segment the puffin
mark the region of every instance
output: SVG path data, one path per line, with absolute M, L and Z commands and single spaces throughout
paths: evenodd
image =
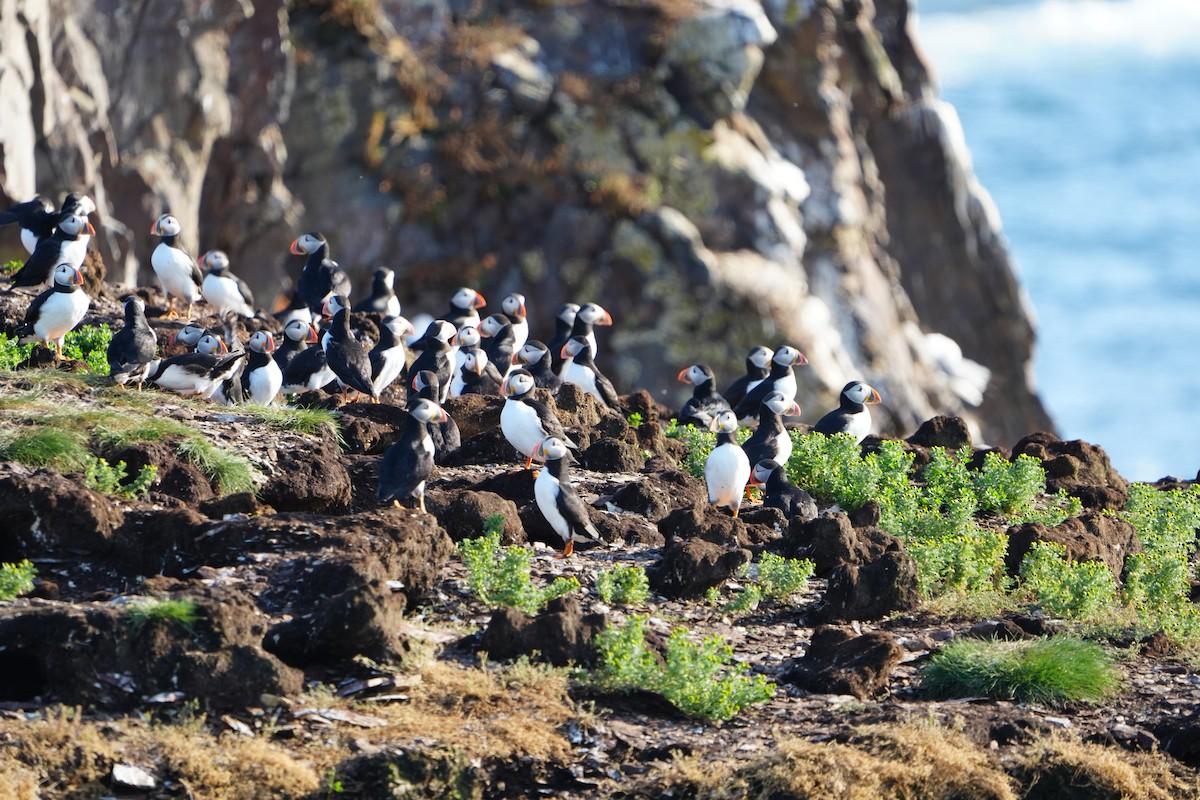
M 356 391 L 355 402 L 365 393 L 373 402 L 378 402 L 378 393 L 371 381 L 372 369 L 368 350 L 355 338 L 349 327 L 350 308 L 348 300 L 344 295 L 332 295 L 324 304 L 323 313 L 333 316 L 330 327 L 331 337 L 322 341 L 328 365 L 343 388 L 343 396 L 348 388 Z
M 480 343 L 487 355 L 489 360 L 502 375 L 506 375 L 512 367 L 514 353 L 518 348 L 515 343 L 515 333 L 513 323 L 506 314 L 496 313 L 481 320 L 479 324 L 479 334 L 487 340 Z
M 83 282 L 83 275 L 77 267 L 64 263 L 54 267 L 52 286 L 34 298 L 27 309 L 24 324 L 15 332 L 21 343 L 40 342 L 49 348 L 53 342 L 56 360 L 61 358 L 63 340 L 66 334 L 82 321 L 90 306 L 90 297 L 80 287 Z
M 231 311 L 249 319 L 255 316 L 253 295 L 248 285 L 240 278 L 228 271 L 230 261 L 227 254 L 220 250 L 209 250 L 198 259 L 198 265 L 208 270 L 201 284 L 201 292 L 204 299 L 215 308 L 218 316 L 222 316 Z
M 198 265 L 178 243 L 178 237 L 182 229 L 177 219 L 169 214 L 163 214 L 153 223 L 150 234 L 162 238 L 152 254 L 151 261 L 154 270 L 168 296 L 168 312 L 165 318 L 172 319 L 179 316 L 174 307 L 175 298 L 181 298 L 187 305 L 186 317 L 190 318 L 191 305 L 202 298 L 200 288 L 204 279 Z
M 797 384 L 793 366 L 798 365 L 802 366 L 808 363 L 804 355 L 794 347 L 784 346 L 776 350 L 772 356 L 770 370 L 767 377 L 757 383 L 751 382 L 745 395 L 739 403 L 734 406 L 734 411 L 739 419 L 756 416 L 764 398 L 773 392 L 780 392 L 788 400 L 794 400 L 797 392 Z
M 318 342 L 318 330 L 309 322 L 299 319 L 292 319 L 284 327 L 284 332 L 283 342 L 273 354 L 274 360 L 281 370 L 285 370 L 295 356 L 306 349 L 310 345 Z
M 504 377 L 488 359 L 487 352 L 480 348 L 476 348 L 466 354 L 462 371 L 464 385 L 461 394 L 479 394 L 491 396 L 498 396 Z
M 335 379 L 335 375 L 329 366 L 323 345 L 319 345 L 307 348 L 295 354 L 283 370 L 283 385 L 281 391 L 286 394 L 291 394 L 320 389 Z M 319 332 L 315 338 L 319 343 L 322 339 L 323 335 Z
M 424 501 L 425 484 L 432 471 L 435 461 L 435 448 L 429 429 L 431 424 L 445 422 L 449 417 L 440 406 L 431 400 L 419 399 L 409 410 L 396 442 L 387 449 L 379 465 L 377 501 L 381 503 L 390 502 L 400 508 L 402 500 L 408 502 L 415 498 L 420 512 L 426 513 Z
M 519 351 L 527 341 L 529 336 L 529 327 L 526 309 L 526 299 L 523 294 L 515 292 L 506 296 L 501 303 L 501 312 L 511 320 L 514 339 L 513 352 Z
M 539 444 L 535 453 L 536 457 L 545 463 L 545 468 L 540 471 L 534 483 L 534 492 L 537 506 L 547 521 L 564 542 L 564 547 L 561 557 L 569 557 L 573 552 L 575 542 L 600 542 L 600 535 L 591 522 L 586 507 L 570 480 L 570 465 L 574 459 L 567 444 L 557 437 L 548 436 Z
M 411 324 L 406 318 L 399 316 L 387 316 L 380 327 L 380 339 L 368 354 L 371 370 L 371 381 L 377 395 L 381 395 L 404 371 L 407 363 L 407 352 L 406 337 L 414 332 Z
M 429 426 L 429 431 L 435 447 L 435 463 L 440 464 L 450 455 L 461 447 L 461 435 L 458 427 L 453 418 L 448 416 L 446 420 Z M 435 401 L 440 392 L 436 375 L 429 371 L 422 371 L 414 374 L 410 384 L 406 406 L 410 409 L 423 399 Z
M 785 469 L 776 460 L 768 459 L 757 462 L 752 469 L 751 484 L 764 488 L 763 506 L 780 509 L 788 520 L 798 516 L 807 521 L 817 517 L 818 510 L 816 502 L 807 492 L 791 483 L 788 478 Z
M 591 347 L 587 339 L 582 336 L 574 336 L 562 347 L 563 366 L 559 377 L 565 383 L 574 383 L 599 400 L 605 407 L 616 408 L 619 399 L 616 391 L 611 382 L 599 370 L 593 362 Z
M 592 359 L 598 356 L 599 352 L 594 330 L 594 326 L 610 326 L 614 323 L 611 314 L 597 304 L 589 302 L 582 305 L 579 309 L 574 320 L 569 338 L 582 337 L 586 338 L 591 348 Z
M 454 355 L 449 396 L 456 397 L 461 395 L 465 386 L 463 375 L 463 369 L 468 353 L 480 349 L 481 339 L 478 328 L 471 326 L 464 326 L 450 340 Z
M 193 351 L 201 337 L 203 337 L 206 333 L 205 329 L 198 325 L 188 323 L 170 336 L 169 343 L 170 348 L 179 346 L 184 348 L 187 353 Z
M 501 387 L 501 393 L 505 400 L 501 413 L 501 429 L 505 437 L 520 454 L 527 457 L 526 468 L 530 467 L 540 444 L 548 436 L 556 437 L 573 449 L 578 445 L 569 438 L 554 412 L 547 406 L 533 397 L 535 383 L 531 374 L 523 369 L 516 369 L 506 377 Z
M 734 380 L 726 389 L 723 395 L 731 407 L 736 407 L 744 397 L 749 388 L 767 377 L 771 361 L 774 354 L 772 349 L 759 345 L 750 350 L 745 360 L 745 373 Z
M 399 317 L 401 312 L 401 304 L 394 290 L 395 273 L 392 269 L 382 266 L 375 269 L 373 273 L 371 295 L 353 306 L 352 311 L 358 313 L 370 313 L 377 314 L 385 318 Z
M 839 433 L 848 433 L 855 437 L 859 444 L 871 431 L 871 420 L 868 405 L 881 403 L 881 396 L 874 388 L 860 381 L 851 381 L 844 386 L 839 396 L 839 407 L 825 415 L 813 427 L 811 431 L 828 435 Z
M 224 354 L 194 352 L 152 362 L 147 379 L 162 388 L 186 396 L 210 398 L 223 382 L 235 373 L 246 354 L 245 350 Z
M 459 330 L 449 320 L 433 320 L 429 324 L 420 340 L 424 347 L 410 366 L 410 373 L 428 370 L 436 374 L 441 395 L 438 399 L 439 404 L 444 403 L 449 396 L 453 365 L 453 355 L 450 343 Z
M 244 398 L 247 402 L 264 405 L 274 404 L 282 386 L 283 379 L 281 369 L 272 356 L 276 348 L 274 337 L 269 331 L 259 330 L 252 334 L 247 341 L 248 357 L 241 376 L 242 392 Z
M 731 410 L 730 403 L 715 390 L 715 375 L 711 368 L 703 364 L 694 364 L 680 371 L 677 380 L 694 386 L 692 395 L 685 403 L 677 416 L 678 426 L 692 425 L 706 431 L 715 415 L 724 410 Z
M 451 297 L 449 310 L 439 318 L 452 324 L 456 330 L 466 326 L 478 327 L 480 320 L 478 309 L 487 305 L 484 297 L 474 289 L 461 287 Z
M 241 404 L 244 400 L 242 373 L 244 369 L 244 363 L 236 363 L 230 373 L 217 382 L 214 388 L 207 396 L 216 402 L 227 405 Z M 213 333 L 207 333 L 198 340 L 195 350 L 196 354 L 204 354 L 218 356 L 224 356 L 230 353 L 233 349 L 228 346 L 225 339 Z M 239 341 L 235 352 L 242 352 Z
M 562 347 L 572 335 L 572 331 L 580 306 L 574 303 L 565 303 L 558 308 L 555 319 L 555 331 L 547 346 L 551 354 L 553 371 L 557 374 L 561 366 L 561 358 L 559 354 Z
M 0 214 L 0 225 L 6 225 L 16 222 L 20 229 L 21 242 L 29 254 L 33 254 L 40 239 L 50 236 L 53 232 L 59 215 L 50 201 L 38 195 L 31 200 L 15 204 Z
M 721 411 L 713 420 L 709 428 L 717 433 L 717 443 L 705 461 L 704 471 L 709 501 L 714 509 L 722 505 L 728 506 L 737 518 L 746 485 L 750 478 L 751 470 L 749 460 L 743 449 L 738 445 L 735 435 L 738 428 L 738 418 L 733 411 Z
M 783 425 L 783 416 L 798 416 L 802 413 L 799 405 L 793 400 L 787 400 L 781 392 L 772 392 L 763 400 L 758 413 L 758 426 L 749 438 L 743 443 L 742 447 L 751 463 L 756 464 L 763 460 L 772 459 L 782 464 L 786 464 L 792 452 L 793 444 L 789 433 Z
M 297 237 L 291 244 L 289 252 L 295 255 L 303 255 L 307 256 L 296 286 L 296 292 L 305 303 L 314 319 L 321 315 L 324 302 L 331 294 L 349 297 L 351 290 L 351 283 L 348 276 L 337 263 L 329 258 L 329 247 L 325 236 L 318 232 L 308 232 Z
M 79 270 L 85 258 L 90 240 L 95 231 L 90 222 L 82 214 L 66 214 L 58 218 L 57 226 L 50 235 L 39 239 L 32 253 L 21 268 L 11 276 L 8 291 L 20 287 L 40 286 L 47 282 L 55 268 L 64 263 Z
M 150 364 L 155 358 L 157 346 L 157 337 L 147 321 L 144 313 L 145 301 L 133 294 L 124 301 L 124 325 L 112 336 L 107 349 L 107 358 L 111 377 L 120 386 L 134 381 L 140 389 L 146 377 Z
M 523 367 L 529 371 L 534 378 L 536 385 L 541 388 L 545 388 L 556 394 L 561 384 L 561 380 L 552 368 L 552 356 L 547 345 L 537 340 L 528 340 L 524 346 L 517 351 L 514 358 L 514 364 L 519 367 Z

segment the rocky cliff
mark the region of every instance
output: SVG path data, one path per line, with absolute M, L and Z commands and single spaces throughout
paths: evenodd
M 528 297 L 536 336 L 561 301 L 597 299 L 618 318 L 605 364 L 622 387 L 676 392 L 671 378 L 681 366 L 700 359 L 731 379 L 751 345 L 791 342 L 810 356 L 798 397 L 809 421 L 820 415 L 846 380 L 865 377 L 886 399 L 882 431 L 906 434 L 935 413 L 962 414 L 986 441 L 1009 445 L 1027 431 L 1051 426 L 1028 375 L 1035 332 L 990 200 L 974 178 L 954 112 L 941 100 L 909 27 L 907 0 L 603 0 L 519 2 L 508 0 L 182 0 L 5 0 L 0 3 L 0 201 L 87 188 L 99 203 L 98 244 L 112 278 L 148 280 L 149 223 L 166 208 L 180 218 L 191 247 L 222 247 L 261 295 L 275 294 L 299 268 L 286 254 L 287 243 L 302 230 L 321 229 L 362 292 L 375 265 L 393 266 L 407 310 L 442 308 L 449 289 L 467 282 L 494 296 L 520 288 Z

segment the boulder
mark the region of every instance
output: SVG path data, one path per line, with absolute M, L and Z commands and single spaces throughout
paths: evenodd
M 702 539 L 719 545 L 734 547 L 749 543 L 750 538 L 744 522 L 721 510 L 714 509 L 705 503 L 677 509 L 660 520 L 656 526 L 669 543 L 677 540 Z
M 125 462 L 128 476 L 135 477 L 145 466 L 152 465 L 158 468 L 154 485 L 155 490 L 189 503 L 197 503 L 212 498 L 215 494 L 211 480 L 198 466 L 179 456 L 173 444 L 167 441 L 149 441 L 136 444 L 115 453 L 108 459 L 110 463 Z
M 724 547 L 713 542 L 698 538 L 674 541 L 665 546 L 660 559 L 647 569 L 647 576 L 652 590 L 658 594 L 671 598 L 695 598 L 704 596 L 709 589 L 719 586 L 734 575 L 753 558 L 748 550 L 732 547 Z
M 885 689 L 891 672 L 899 663 L 905 651 L 889 633 L 879 631 L 858 635 L 847 629 L 830 626 L 820 626 L 814 631 L 808 648 L 802 657 L 787 662 L 780 671 L 779 680 L 812 692 L 828 694 L 850 694 L 863 701 L 875 696 Z
M 952 453 L 963 447 L 972 447 L 971 435 L 965 420 L 959 417 L 945 416 L 937 416 L 924 422 L 913 435 L 906 440 L 910 444 L 916 445 L 927 448 L 941 447 Z
M 475 394 L 468 394 L 453 398 L 449 398 L 443 407 L 458 426 L 461 438 L 464 443 L 475 437 L 498 428 L 500 421 L 500 415 L 505 401 L 501 398 Z
M 533 616 L 508 606 L 495 610 L 479 644 L 479 649 L 486 652 L 491 659 L 510 660 L 523 656 L 538 657 L 557 666 L 577 665 L 584 666 L 591 664 L 595 657 L 593 642 L 596 635 L 606 627 L 608 620 L 605 614 L 596 613 L 583 615 L 577 597 L 561 596 L 550 601 L 545 609 Z
M 403 407 L 386 403 L 352 403 L 341 407 L 338 422 L 344 443 L 346 453 L 373 455 L 383 454 L 395 441 L 407 415 Z
M 1085 508 L 1096 510 L 1118 510 L 1124 506 L 1128 495 L 1128 483 L 1112 466 L 1105 451 L 1100 447 L 1080 440 L 1064 441 L 1049 433 L 1039 432 L 1023 437 L 1013 448 L 1013 457 L 1028 455 L 1041 461 L 1046 474 L 1046 484 L 1048 493 L 1055 493 L 1061 489 L 1080 499 Z
M 875 562 L 886 552 L 903 552 L 903 545 L 896 537 L 869 523 L 872 518 L 878 522 L 876 505 L 876 515 L 860 515 L 856 518 L 869 524 L 863 527 L 855 527 L 849 517 L 841 512 L 826 512 L 811 521 L 795 518 L 789 522 L 787 532 L 781 544 L 782 552 L 789 557 L 812 559 L 817 577 L 830 577 L 835 570 L 843 566 L 858 566 Z
M 1039 522 L 1022 523 L 1009 528 L 1005 563 L 1010 576 L 1019 575 L 1020 566 L 1033 544 L 1040 541 L 1057 543 L 1065 546 L 1067 559 L 1071 561 L 1098 561 L 1108 567 L 1117 581 L 1121 580 L 1127 555 L 1143 552 L 1136 529 L 1121 517 L 1089 511 L 1078 517 L 1065 520 L 1057 526 L 1049 527 Z
M 583 468 L 595 471 L 617 473 L 636 473 L 642 469 L 646 459 L 638 447 L 625 441 L 606 437 L 596 440 L 583 452 L 581 460 Z
M 273 473 L 259 490 L 259 497 L 266 503 L 280 511 L 326 512 L 342 510 L 349 505 L 352 494 L 350 478 L 337 445 L 330 438 L 322 437 L 307 444 L 279 450 Z
M 112 536 L 124 521 L 124 514 L 111 498 L 82 486 L 78 475 L 72 478 L 46 470 L 35 470 L 16 463 L 0 464 L 0 518 L 5 522 L 0 528 L 0 560 L 11 562 L 64 555 L 102 555 L 110 549 Z
M 526 542 L 526 535 L 516 503 L 493 492 L 468 490 L 438 495 L 436 505 L 427 501 L 427 509 L 437 517 L 440 524 L 455 542 L 484 535 L 487 521 L 497 515 L 502 519 L 501 528 L 503 543 L 508 545 Z
M 906 552 L 891 550 L 883 553 L 878 559 L 863 565 L 841 564 L 830 573 L 827 591 L 816 615 L 823 621 L 873 620 L 882 618 L 894 612 L 914 610 L 919 604 L 916 563 Z

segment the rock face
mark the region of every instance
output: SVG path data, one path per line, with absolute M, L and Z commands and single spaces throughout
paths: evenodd
M 731 379 L 751 345 L 791 343 L 809 355 L 797 398 L 805 408 L 829 407 L 850 377 L 888 387 L 879 432 L 905 434 L 936 413 L 961 415 L 977 439 L 1007 443 L 1050 422 L 1026 378 L 1034 335 L 989 197 L 974 178 L 953 109 L 939 99 L 907 25 L 909 2 L 710 0 L 694 3 L 407 3 L 263 2 L 187 0 L 168 14 L 136 12 L 113 0 L 15 0 L 0 6 L 1 203 L 85 188 L 99 204 L 97 245 L 114 280 L 149 279 L 150 221 L 166 209 L 181 219 L 185 245 L 223 248 L 266 305 L 299 271 L 285 247 L 300 230 L 323 229 L 361 296 L 377 263 L 393 265 L 404 306 L 440 310 L 453 287 L 469 282 L 491 297 L 520 288 L 527 296 L 536 335 L 547 336 L 548 310 L 567 300 L 593 299 L 620 314 L 600 360 L 621 389 L 643 387 L 677 407 L 683 392 L 670 378 L 681 364 L 703 361 Z M 594 455 L 632 461 L 632 451 Z

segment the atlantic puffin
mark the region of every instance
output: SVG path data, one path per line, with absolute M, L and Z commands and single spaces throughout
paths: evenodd
M 453 418 L 448 416 L 444 421 L 429 425 L 429 431 L 435 447 L 435 463 L 441 464 L 450 455 L 461 447 L 461 435 L 458 427 Z M 410 409 L 423 399 L 435 401 L 441 392 L 436 375 L 429 371 L 421 371 L 414 374 L 410 382 L 406 406 Z
M 610 326 L 614 323 L 610 313 L 597 304 L 589 302 L 580 306 L 573 323 L 570 338 L 583 336 L 590 346 L 592 359 L 598 357 L 599 351 L 594 331 L 594 326 Z
M 380 327 L 380 338 L 368 354 L 371 367 L 371 380 L 377 395 L 381 395 L 404 371 L 407 363 L 407 353 L 406 336 L 413 334 L 413 327 L 407 319 L 401 316 L 387 316 Z
M 750 464 L 745 452 L 737 443 L 735 434 L 738 428 L 738 418 L 733 411 L 722 411 L 713 420 L 709 428 L 717 433 L 717 443 L 705 461 L 704 472 L 710 504 L 715 508 L 724 505 L 732 509 L 733 516 L 737 517 L 746 486 L 750 478 L 751 471 Z
M 219 404 L 232 405 L 241 404 L 244 400 L 242 377 L 246 362 L 237 362 L 229 373 L 216 382 L 214 388 L 206 396 Z M 233 352 L 243 352 L 239 341 L 236 351 L 228 346 L 226 339 L 212 332 L 203 335 L 196 344 L 195 353 L 222 357 Z
M 514 354 L 516 350 L 514 326 L 511 320 L 505 313 L 495 313 L 481 320 L 479 326 L 479 333 L 484 339 L 481 344 L 489 360 L 502 375 L 506 375 L 512 367 Z
M 462 371 L 464 385 L 461 394 L 480 394 L 490 396 L 498 396 L 504 377 L 489 360 L 486 352 L 481 348 L 475 348 L 466 354 Z
M 563 366 L 559 376 L 564 383 L 574 383 L 608 407 L 615 408 L 619 401 L 617 393 L 609 379 L 602 374 L 594 362 L 591 347 L 586 337 L 574 336 L 562 347 Z
M 752 484 L 763 488 L 763 506 L 780 509 L 788 520 L 798 516 L 805 520 L 811 520 L 817 516 L 818 508 L 815 501 L 807 492 L 791 483 L 788 478 L 785 469 L 775 460 L 768 459 L 757 462 L 752 469 L 751 480 Z
M 394 290 L 395 273 L 392 269 L 385 267 L 377 267 L 373 273 L 371 295 L 360 301 L 352 307 L 352 311 L 359 313 L 374 313 L 386 318 L 391 317 L 399 317 L 401 313 L 401 304 Z
M 21 243 L 29 254 L 33 254 L 40 239 L 50 236 L 53 232 L 58 218 L 58 214 L 52 203 L 39 195 L 28 201 L 15 204 L 0 214 L 0 225 L 6 225 L 15 222 L 19 224 Z
M 250 335 L 247 344 L 249 354 L 241 376 L 243 396 L 246 402 L 265 405 L 274 404 L 282 387 L 282 371 L 273 358 L 273 353 L 276 348 L 273 335 L 269 331 L 259 330 Z
M 791 454 L 793 447 L 792 439 L 783 422 L 783 416 L 798 416 L 802 413 L 799 405 L 793 400 L 787 400 L 781 392 L 772 392 L 763 400 L 758 413 L 758 425 L 752 434 L 742 445 L 750 462 L 755 464 L 763 460 L 772 459 L 780 463 L 786 464 Z
M 793 367 L 808 364 L 807 360 L 801 352 L 791 346 L 783 346 L 776 350 L 772 356 L 770 370 L 766 378 L 757 383 L 751 383 L 746 394 L 738 404 L 733 407 L 738 419 L 756 416 L 765 397 L 773 392 L 780 392 L 788 400 L 794 400 L 797 392 L 797 383 Z
M 466 326 L 478 327 L 480 320 L 478 309 L 486 306 L 486 301 L 482 295 L 474 289 L 463 287 L 457 290 L 451 297 L 449 310 L 439 318 L 452 324 L 456 331 Z
M 451 378 L 453 366 L 451 341 L 458 331 L 452 322 L 445 320 L 432 320 L 421 339 L 424 348 L 410 366 L 410 374 L 426 370 L 433 372 L 437 377 L 441 395 L 438 399 L 439 403 L 444 403 L 449 396 Z
M 281 310 L 274 312 L 272 316 L 282 325 L 285 326 L 296 319 L 310 324 L 318 320 L 308 308 L 307 304 L 300 295 L 297 289 L 293 288 L 286 305 Z
M 355 402 L 362 395 L 366 395 L 374 402 L 378 402 L 378 393 L 371 382 L 372 369 L 368 350 L 355 338 L 349 327 L 350 308 L 348 300 L 344 295 L 333 295 L 324 303 L 323 313 L 333 315 L 330 327 L 331 336 L 322 342 L 328 365 L 344 388 L 343 395 L 348 388 L 356 391 Z
M 204 328 L 198 325 L 189 323 L 185 325 L 170 336 L 168 343 L 170 347 L 182 347 L 187 352 L 193 351 L 201 337 L 208 333 Z
M 465 386 L 463 371 L 468 353 L 479 350 L 482 340 L 478 328 L 473 326 L 464 326 L 458 330 L 450 340 L 454 355 L 451 371 L 449 397 L 457 397 L 461 395 Z
M 218 316 L 222 316 L 231 311 L 249 319 L 255 316 L 253 295 L 248 285 L 242 279 L 228 271 L 230 262 L 227 254 L 220 250 L 209 250 L 198 259 L 198 266 L 208 269 L 201 285 L 201 292 L 204 299 L 215 308 Z
M 177 218 L 169 214 L 163 214 L 153 223 L 150 234 L 162 238 L 150 257 L 152 266 L 168 297 L 168 312 L 165 318 L 172 319 L 179 316 L 174 307 L 175 298 L 181 298 L 187 305 L 186 317 L 190 318 L 191 305 L 202 298 L 200 288 L 204 279 L 198 265 L 180 245 L 177 240 L 182 228 Z
M 715 376 L 712 369 L 704 364 L 694 364 L 680 371 L 677 380 L 694 386 L 692 395 L 685 403 L 677 416 L 677 425 L 684 427 L 690 424 L 701 430 L 707 430 L 714 416 L 724 410 L 731 410 L 730 403 L 715 390 Z
M 514 338 L 513 349 L 514 353 L 520 350 L 529 339 L 529 326 L 527 318 L 526 299 L 523 294 L 515 292 L 506 296 L 501 303 L 501 310 L 511 321 Z
M 283 342 L 273 354 L 275 362 L 284 371 L 296 355 L 305 350 L 311 345 L 318 343 L 318 332 L 315 326 L 301 319 L 292 319 L 284 327 L 284 332 Z
M 144 313 L 145 301 L 133 294 L 124 301 L 124 325 L 112 336 L 107 349 L 107 360 L 110 370 L 110 376 L 120 386 L 132 381 L 140 388 L 145 380 L 150 364 L 155 358 L 157 347 L 157 337 L 147 321 Z
M 551 354 L 553 371 L 557 374 L 561 366 L 560 352 L 562 347 L 571 336 L 575 320 L 580 309 L 580 305 L 573 303 L 565 303 L 558 308 L 555 319 L 555 332 L 547 344 L 547 348 Z
M 84 215 L 67 214 L 58 219 L 57 226 L 50 235 L 39 240 L 33 252 L 22 267 L 11 276 L 9 288 L 40 286 L 50 278 L 54 269 L 64 263 L 76 269 L 81 269 L 94 228 Z
M 764 346 L 759 345 L 750 350 L 745 360 L 745 373 L 734 380 L 724 391 L 723 396 L 732 408 L 737 406 L 742 400 L 749 389 L 767 377 L 774 351 Z
M 871 431 L 871 419 L 868 405 L 881 403 L 881 396 L 874 388 L 860 381 L 851 381 L 844 386 L 839 396 L 839 407 L 825 415 L 813 427 L 811 431 L 824 434 L 848 433 L 854 436 L 859 444 Z
M 319 344 L 323 335 L 318 332 L 315 337 L 318 343 L 295 354 L 283 370 L 283 386 L 281 390 L 285 395 L 320 389 L 337 378 L 328 364 L 324 347 Z
M 378 479 L 377 502 L 391 502 L 398 506 L 415 498 L 419 509 L 422 513 L 426 512 L 424 501 L 425 484 L 431 473 L 435 462 L 435 449 L 429 430 L 430 424 L 444 422 L 448 416 L 442 408 L 431 400 L 421 399 L 409 410 L 396 442 L 389 447 L 380 462 Z
M 305 255 L 306 259 L 295 289 L 307 306 L 314 319 L 321 315 L 323 304 L 330 295 L 340 295 L 348 298 L 351 292 L 351 283 L 348 276 L 337 263 L 329 258 L 330 253 L 328 243 L 324 235 L 318 232 L 308 232 L 297 237 L 291 244 L 289 252 L 295 255 Z
M 189 353 L 152 362 L 147 379 L 162 388 L 186 396 L 210 398 L 222 382 L 233 375 L 246 355 L 245 350 L 227 354 Z
M 502 385 L 501 393 L 505 400 L 501 413 L 501 428 L 505 437 L 520 454 L 527 457 L 526 468 L 530 467 L 540 444 L 547 436 L 553 436 L 561 440 L 569 447 L 576 448 L 577 444 L 568 437 L 560 421 L 551 409 L 533 397 L 535 383 L 531 374 L 522 368 L 510 373 Z
M 53 342 L 56 359 L 61 358 L 63 340 L 66 334 L 82 321 L 90 306 L 90 297 L 79 286 L 84 282 L 80 269 L 64 263 L 54 267 L 52 286 L 34 298 L 27 310 L 24 323 L 16 332 L 21 344 L 41 341 L 48 349 Z
M 562 557 L 570 556 L 573 552 L 575 542 L 600 542 L 600 535 L 591 522 L 586 507 L 571 482 L 570 465 L 574 459 L 567 444 L 557 437 L 548 436 L 538 446 L 534 456 L 545 463 L 545 468 L 540 471 L 534 483 L 535 498 L 539 509 L 547 521 L 564 542 Z
M 534 377 L 535 383 L 538 387 L 547 389 L 556 394 L 561 384 L 561 380 L 552 368 L 552 356 L 547 345 L 537 340 L 528 340 L 524 346 L 518 350 L 514 358 L 514 364 L 518 367 L 524 367 Z

